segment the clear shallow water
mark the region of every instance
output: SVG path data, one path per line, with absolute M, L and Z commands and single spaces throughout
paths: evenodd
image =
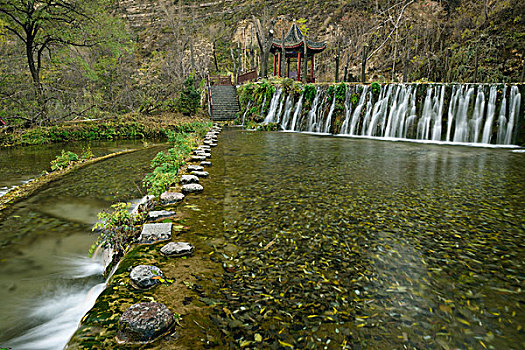
M 10 346 L 16 349 L 55 349 L 63 347 L 74 332 L 81 317 L 91 306 L 104 285 L 101 273 L 103 268 L 101 263 L 86 258 L 90 245 L 96 240 L 96 234 L 91 232 L 91 226 L 97 219 L 97 213 L 109 207 L 113 202 L 131 200 L 141 196 L 141 180 L 149 168 L 150 161 L 162 147 L 154 147 L 106 160 L 78 170 L 53 183 L 30 198 L 16 205 L 14 211 L 0 222 L 0 315 L 0 346 Z
M 221 135 L 226 166 L 224 219 L 227 241 L 243 249 L 225 262 L 227 268 L 220 295 L 243 326 L 233 325 L 224 312 L 220 326 L 228 330 L 233 343 L 251 342 L 258 333 L 269 346 L 293 345 L 297 348 L 360 349 L 452 349 L 459 348 L 520 349 L 525 347 L 525 296 L 523 291 L 525 248 L 525 156 L 508 150 L 313 136 L 302 134 L 227 131 Z
M 95 156 L 102 156 L 107 154 L 124 150 L 142 147 L 142 141 L 95 141 L 91 142 L 80 142 L 61 144 L 38 145 L 34 146 L 14 147 L 0 149 L 0 197 L 14 186 L 18 186 L 40 174 L 44 170 L 49 170 L 51 161 L 55 159 L 60 154 L 62 150 L 71 151 L 79 154 L 89 146 Z

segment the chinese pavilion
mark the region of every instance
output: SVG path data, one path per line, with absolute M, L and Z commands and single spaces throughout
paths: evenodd
M 316 42 L 308 39 L 301 31 L 295 22 L 294 22 L 284 38 L 284 46 L 282 39 L 274 39 L 270 51 L 274 56 L 274 75 L 283 76 L 281 70 L 281 56 L 284 55 L 286 62 L 286 77 L 291 78 L 289 77 L 296 78 L 299 82 L 301 79 L 301 63 L 304 59 L 304 74 L 308 74 L 308 60 L 310 60 L 310 74 L 305 77 L 308 82 L 315 82 L 314 71 L 314 67 L 315 63 L 314 59 L 314 55 L 321 52 L 326 48 L 326 44 L 323 42 Z M 290 72 L 290 64 L 292 59 L 297 59 L 297 72 Z

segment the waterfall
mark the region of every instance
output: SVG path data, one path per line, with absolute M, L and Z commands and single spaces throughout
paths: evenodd
M 316 125 L 317 114 L 317 110 L 319 103 L 320 98 L 322 94 L 320 92 L 320 88 L 318 87 L 316 91 L 316 95 L 312 103 L 312 106 L 307 116 L 307 130 L 311 132 L 314 131 L 315 123 Z
M 350 127 L 350 131 L 349 134 L 352 135 L 357 135 L 357 124 L 361 114 L 361 112 L 364 106 L 366 97 L 367 96 L 367 92 L 369 88 L 368 86 L 364 86 L 362 91 L 360 99 L 357 106 L 352 115 L 352 119 Z
M 276 115 L 276 111 L 279 104 L 279 99 L 282 92 L 282 88 L 277 88 L 271 100 L 270 104 L 270 108 L 268 114 L 262 123 L 266 124 L 275 122 L 274 120 Z
M 496 108 L 496 104 L 497 88 L 496 86 L 491 86 L 489 100 L 487 110 L 487 116 L 483 130 L 483 133 L 481 142 L 489 145 L 492 132 L 492 128 L 494 116 Z
M 273 95 L 265 122 L 278 122 L 283 130 L 304 131 L 319 133 L 333 133 L 332 127 L 335 119 L 340 124 L 339 135 L 373 138 L 388 138 L 442 142 L 511 145 L 518 131 L 516 126 L 520 119 L 521 95 L 518 85 L 503 86 L 503 93 L 500 99 L 497 85 L 471 84 L 383 84 L 378 95 L 373 94 L 369 85 L 349 85 L 346 90 L 343 114 L 336 110 L 337 101 L 334 92 L 327 93 L 327 88 L 318 86 L 309 110 L 302 112 L 304 94 L 294 104 L 293 95 L 287 96 L 278 88 Z
M 289 117 L 293 107 L 293 100 L 292 95 L 288 95 L 286 98 L 286 100 L 284 108 L 284 114 L 281 123 L 281 128 L 285 131 L 289 120 Z
M 504 141 L 504 144 L 508 145 L 512 143 L 513 129 L 517 113 L 519 113 L 519 110 L 521 102 L 521 94 L 520 94 L 517 86 L 513 86 L 511 89 L 509 104 L 509 116 L 506 133 Z
M 428 87 L 423 109 L 422 117 L 418 123 L 417 130 L 417 138 L 423 140 L 427 140 L 429 137 L 430 128 L 431 124 L 431 120 L 433 119 L 432 96 L 433 91 L 432 87 Z
M 241 125 L 244 126 L 245 120 L 246 115 L 250 109 L 252 102 L 253 101 L 249 101 L 245 111 L 243 114 Z
M 451 102 L 449 106 L 448 113 L 447 133 L 446 140 L 448 143 L 451 139 L 450 137 L 451 135 L 452 126 L 453 124 L 455 115 L 457 110 L 457 106 L 458 98 L 460 93 L 460 89 L 462 89 L 454 85 L 451 97 Z
M 341 127 L 340 134 L 347 134 L 348 132 L 349 125 L 351 112 L 352 111 L 351 96 L 351 92 L 350 88 L 347 88 L 345 96 L 345 100 L 344 104 L 345 110 L 345 118 L 343 123 Z
M 360 133 L 364 136 L 366 136 L 366 132 L 368 129 L 369 123 L 370 121 L 374 106 L 372 102 L 373 97 L 372 92 L 368 92 L 368 100 L 365 117 L 363 121 L 362 129 L 362 133 Z
M 474 87 L 469 87 L 465 95 L 460 95 L 459 98 L 457 111 L 456 118 L 456 127 L 454 137 L 454 142 L 468 142 L 469 129 L 468 126 L 468 115 L 467 115 L 470 99 L 474 91 Z
M 443 109 L 444 105 L 445 91 L 445 86 L 442 84 L 439 100 L 436 95 L 433 108 L 435 120 L 434 118 L 434 128 L 432 134 L 432 141 L 441 141 L 442 125 Z
M 326 119 L 323 132 L 326 133 L 330 133 L 331 124 L 332 116 L 334 112 L 336 103 L 336 95 L 334 90 L 334 93 L 332 103 L 330 108 L 329 113 Z
M 265 94 L 262 105 L 261 106 L 260 116 L 263 116 L 264 111 L 264 107 L 267 99 L 266 96 Z
M 503 91 L 503 96 L 501 104 L 499 116 L 498 120 L 498 124 L 497 143 L 499 144 L 503 144 L 505 139 L 505 135 L 507 127 L 506 108 L 507 101 L 506 98 L 506 92 L 507 88 L 505 87 Z
M 366 136 L 376 136 L 377 128 L 381 118 L 383 117 L 386 111 L 388 103 L 392 90 L 392 84 L 387 89 L 383 88 L 381 91 L 379 98 L 374 107 L 370 122 L 366 131 Z
M 301 94 L 300 98 L 296 106 L 296 107 L 290 128 L 291 131 L 295 131 L 296 129 L 298 120 L 300 115 L 302 111 L 302 107 L 304 96 L 305 95 Z
M 470 142 L 474 142 L 474 143 L 478 142 L 485 106 L 485 95 L 482 86 L 479 86 L 478 89 L 473 116 L 471 122 L 471 126 L 472 134 L 470 138 Z

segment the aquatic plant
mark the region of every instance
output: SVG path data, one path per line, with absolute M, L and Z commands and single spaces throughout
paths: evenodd
M 51 162 L 51 170 L 54 171 L 63 169 L 67 167 L 71 164 L 79 160 L 79 158 L 77 154 L 69 151 L 62 150 L 61 155 L 57 156 L 56 159 Z

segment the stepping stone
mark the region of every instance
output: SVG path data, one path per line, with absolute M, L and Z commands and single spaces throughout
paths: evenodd
M 182 175 L 181 178 L 180 183 L 184 185 L 184 184 L 199 183 L 199 179 L 197 175 L 195 174 L 191 174 L 193 175 Z
M 205 150 L 210 150 L 210 146 L 208 145 L 201 145 L 197 148 Z
M 192 171 L 191 174 L 198 177 L 202 177 L 207 178 L 209 175 L 209 173 L 205 171 Z
M 191 244 L 184 242 L 170 242 L 161 248 L 160 252 L 165 255 L 167 256 L 171 256 L 178 257 L 192 254 L 194 250 L 194 248 Z
M 203 161 L 207 158 L 205 156 L 195 155 L 191 157 L 191 161 L 195 162 L 199 161 Z
M 210 145 L 210 147 L 213 142 L 210 140 L 205 140 L 202 142 L 206 145 Z
M 138 265 L 131 270 L 130 277 L 131 283 L 134 288 L 139 289 L 149 289 L 155 286 L 160 283 L 158 277 L 164 278 L 162 271 L 158 267 L 150 265 Z
M 184 198 L 184 194 L 177 192 L 169 192 L 169 191 L 161 194 L 160 198 L 162 204 L 174 204 L 179 202 L 183 200 Z
M 150 211 L 148 214 L 148 219 L 151 220 L 156 220 L 162 218 L 170 217 L 176 214 L 176 212 L 172 211 L 160 210 L 162 211 Z
M 187 170 L 191 172 L 192 171 L 202 171 L 204 168 L 202 166 L 198 165 L 189 165 L 187 168 Z
M 217 143 L 211 143 L 210 146 L 212 147 L 216 147 L 217 145 Z
M 164 304 L 155 302 L 142 302 L 131 306 L 123 313 L 118 322 L 119 331 L 117 337 L 118 343 L 146 343 L 151 342 L 160 336 L 168 332 L 174 324 L 174 315 Z
M 141 234 L 139 238 L 139 243 L 148 244 L 171 239 L 171 235 L 172 223 L 151 223 L 149 224 L 144 224 Z
M 202 192 L 203 190 L 203 186 L 199 184 L 188 184 L 182 186 L 182 192 L 186 194 L 191 193 L 195 193 Z
M 212 165 L 212 163 L 208 161 L 201 161 L 200 164 L 201 166 L 206 167 L 211 167 Z

